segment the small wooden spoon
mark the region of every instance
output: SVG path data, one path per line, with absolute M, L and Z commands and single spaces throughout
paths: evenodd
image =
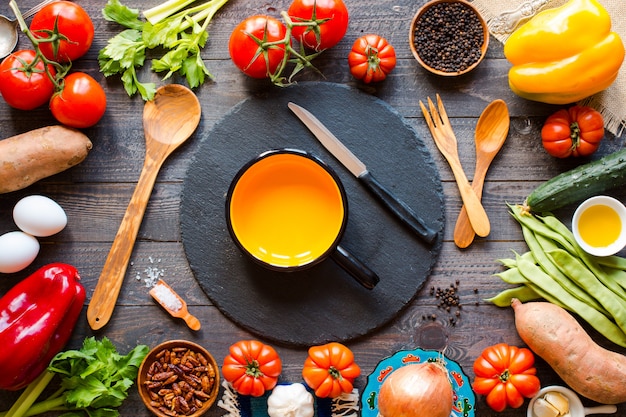
M 191 136 L 199 124 L 201 113 L 200 102 L 193 92 L 184 86 L 173 84 L 159 87 L 153 100 L 146 102 L 143 114 L 143 124 L 146 142 L 146 156 L 138 182 L 105 263 L 87 310 L 87 318 L 91 328 L 96 331 L 107 324 L 112 314 L 119 294 L 137 235 L 158 173 L 163 163 L 170 154 Z
M 201 323 L 196 317 L 189 313 L 187 305 L 185 301 L 167 284 L 163 280 L 159 280 L 155 286 L 148 292 L 172 317 L 181 318 L 183 319 L 190 329 L 198 331 L 201 327 Z M 172 297 L 179 302 L 175 302 L 176 306 L 172 305 Z
M 472 182 L 472 189 L 480 200 L 482 196 L 484 181 L 487 171 L 492 161 L 503 145 L 507 137 L 510 123 L 510 119 L 508 109 L 506 103 L 502 100 L 495 100 L 488 105 L 484 110 L 478 120 L 475 131 L 476 157 L 476 164 L 475 171 Z M 460 248 L 466 248 L 474 241 L 475 233 L 470 223 L 465 206 L 463 206 L 457 219 L 454 232 L 454 240 L 456 245 Z

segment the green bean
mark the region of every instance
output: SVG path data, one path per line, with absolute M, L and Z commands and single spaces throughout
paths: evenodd
M 573 234 L 568 227 L 563 224 L 559 219 L 552 215 L 548 215 L 544 216 L 537 216 L 544 224 L 554 231 L 562 236 L 575 250 L 578 245 L 575 239 Z M 575 255 L 577 251 L 571 254 Z
M 597 262 L 601 265 L 611 268 L 615 269 L 624 270 L 626 271 L 626 258 L 620 257 L 621 256 L 612 255 L 614 256 L 600 257 L 597 258 Z
M 624 287 L 624 278 L 617 280 L 615 275 L 607 274 L 605 269 L 602 268 L 598 262 L 598 258 L 585 252 L 577 243 L 572 232 L 561 222 L 555 216 L 545 216 L 539 218 L 549 227 L 569 242 L 574 250 L 574 252 L 566 248 L 570 254 L 579 258 L 596 276 L 602 283 L 621 298 L 626 301 L 626 293 Z
M 504 258 L 502 259 L 498 259 L 498 262 L 502 264 L 504 267 L 508 268 L 512 268 L 516 267 L 516 263 L 515 259 L 511 258 Z
M 565 249 L 571 253 L 575 253 L 576 250 L 567 239 L 564 238 L 561 234 L 556 232 L 535 216 L 531 214 L 522 214 L 520 206 L 516 210 L 512 210 L 514 217 L 522 226 L 526 226 L 533 230 L 535 234 L 540 234 L 548 238 L 553 240 L 559 244 Z
M 494 274 L 501 279 L 506 283 L 514 285 L 522 285 L 527 283 L 528 281 L 519 271 L 519 270 L 516 266 L 508 269 L 500 273 Z
M 594 296 L 598 301 L 609 313 L 613 318 L 618 326 L 624 331 L 626 331 L 626 302 L 601 283 L 598 278 L 589 270 L 584 265 L 580 260 L 563 250 L 558 249 L 547 253 L 559 267 L 563 273 L 570 277 L 573 281 L 578 283 L 583 289 Z
M 542 298 L 542 297 L 529 287 L 523 284 L 522 286 L 506 289 L 502 291 L 495 296 L 490 298 L 485 299 L 484 301 L 490 302 L 499 307 L 509 307 L 513 298 L 519 299 L 522 302 L 533 301 Z
M 594 259 L 601 268 L 605 271 L 608 276 L 616 282 L 622 288 L 626 290 L 626 258 L 614 255 L 613 256 L 601 257 L 594 257 Z
M 540 295 L 548 301 L 556 304 L 578 315 L 608 339 L 622 347 L 626 347 L 626 335 L 618 326 L 602 313 L 574 297 L 553 281 L 543 270 L 533 263 L 523 259 L 518 259 L 518 267 L 520 271 L 529 281 L 533 283 L 537 287 L 531 287 Z
M 524 226 L 522 226 L 524 237 L 538 265 L 563 288 L 572 295 L 582 301 L 590 305 L 595 309 L 606 315 L 609 315 L 605 308 L 600 305 L 600 303 L 587 292 L 582 289 L 578 284 L 573 281 L 565 274 L 561 270 L 553 261 L 553 260 L 546 252 L 559 249 L 558 245 L 553 241 L 541 235 L 535 235 L 531 230 Z
M 620 269 L 612 268 L 600 265 L 599 267 L 604 270 L 608 278 L 615 282 L 622 288 L 622 292 L 626 290 L 626 271 Z

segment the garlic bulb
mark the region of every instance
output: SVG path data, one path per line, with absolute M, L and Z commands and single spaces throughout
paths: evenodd
M 314 400 L 312 394 L 306 390 L 303 384 L 298 383 L 287 385 L 277 385 L 268 398 L 268 413 L 269 417 L 314 417 Z

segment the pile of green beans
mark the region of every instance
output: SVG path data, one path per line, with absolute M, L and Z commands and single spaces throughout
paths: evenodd
M 523 302 L 542 299 L 560 306 L 579 316 L 608 339 L 622 347 L 626 347 L 626 259 L 618 256 L 596 257 L 585 253 L 575 241 L 572 232 L 553 215 L 540 216 L 525 211 L 522 206 L 513 205 L 509 207 L 513 216 L 520 224 L 529 251 L 523 254 L 515 254 L 515 258 L 498 260 L 507 268 L 503 272 L 495 274 L 505 282 L 514 286 L 501 292 L 494 297 L 486 300 L 500 307 L 510 306 L 511 300 L 516 298 Z

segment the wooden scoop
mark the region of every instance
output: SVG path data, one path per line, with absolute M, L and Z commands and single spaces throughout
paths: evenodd
M 171 316 L 183 319 L 190 329 L 198 331 L 201 327 L 201 323 L 197 318 L 188 312 L 188 308 L 186 302 L 167 284 L 163 280 L 159 280 L 155 286 L 148 292 Z
M 108 323 L 113 311 L 120 291 L 136 238 L 158 173 L 166 158 L 192 135 L 200 122 L 201 110 L 199 100 L 193 92 L 184 86 L 173 84 L 160 87 L 157 91 L 153 100 L 146 102 L 143 114 L 143 124 L 146 142 L 146 155 L 140 177 L 105 263 L 87 310 L 87 317 L 90 327 L 94 330 L 98 330 Z
M 503 145 L 508 134 L 510 122 L 509 112 L 506 103 L 501 100 L 495 100 L 488 105 L 484 110 L 478 120 L 475 131 L 476 163 L 475 171 L 472 182 L 472 189 L 479 199 L 482 197 L 484 181 L 487 171 L 492 161 Z M 460 248 L 467 248 L 473 241 L 475 236 L 475 232 L 470 223 L 465 206 L 463 206 L 458 216 L 454 231 L 454 240 L 456 245 Z

